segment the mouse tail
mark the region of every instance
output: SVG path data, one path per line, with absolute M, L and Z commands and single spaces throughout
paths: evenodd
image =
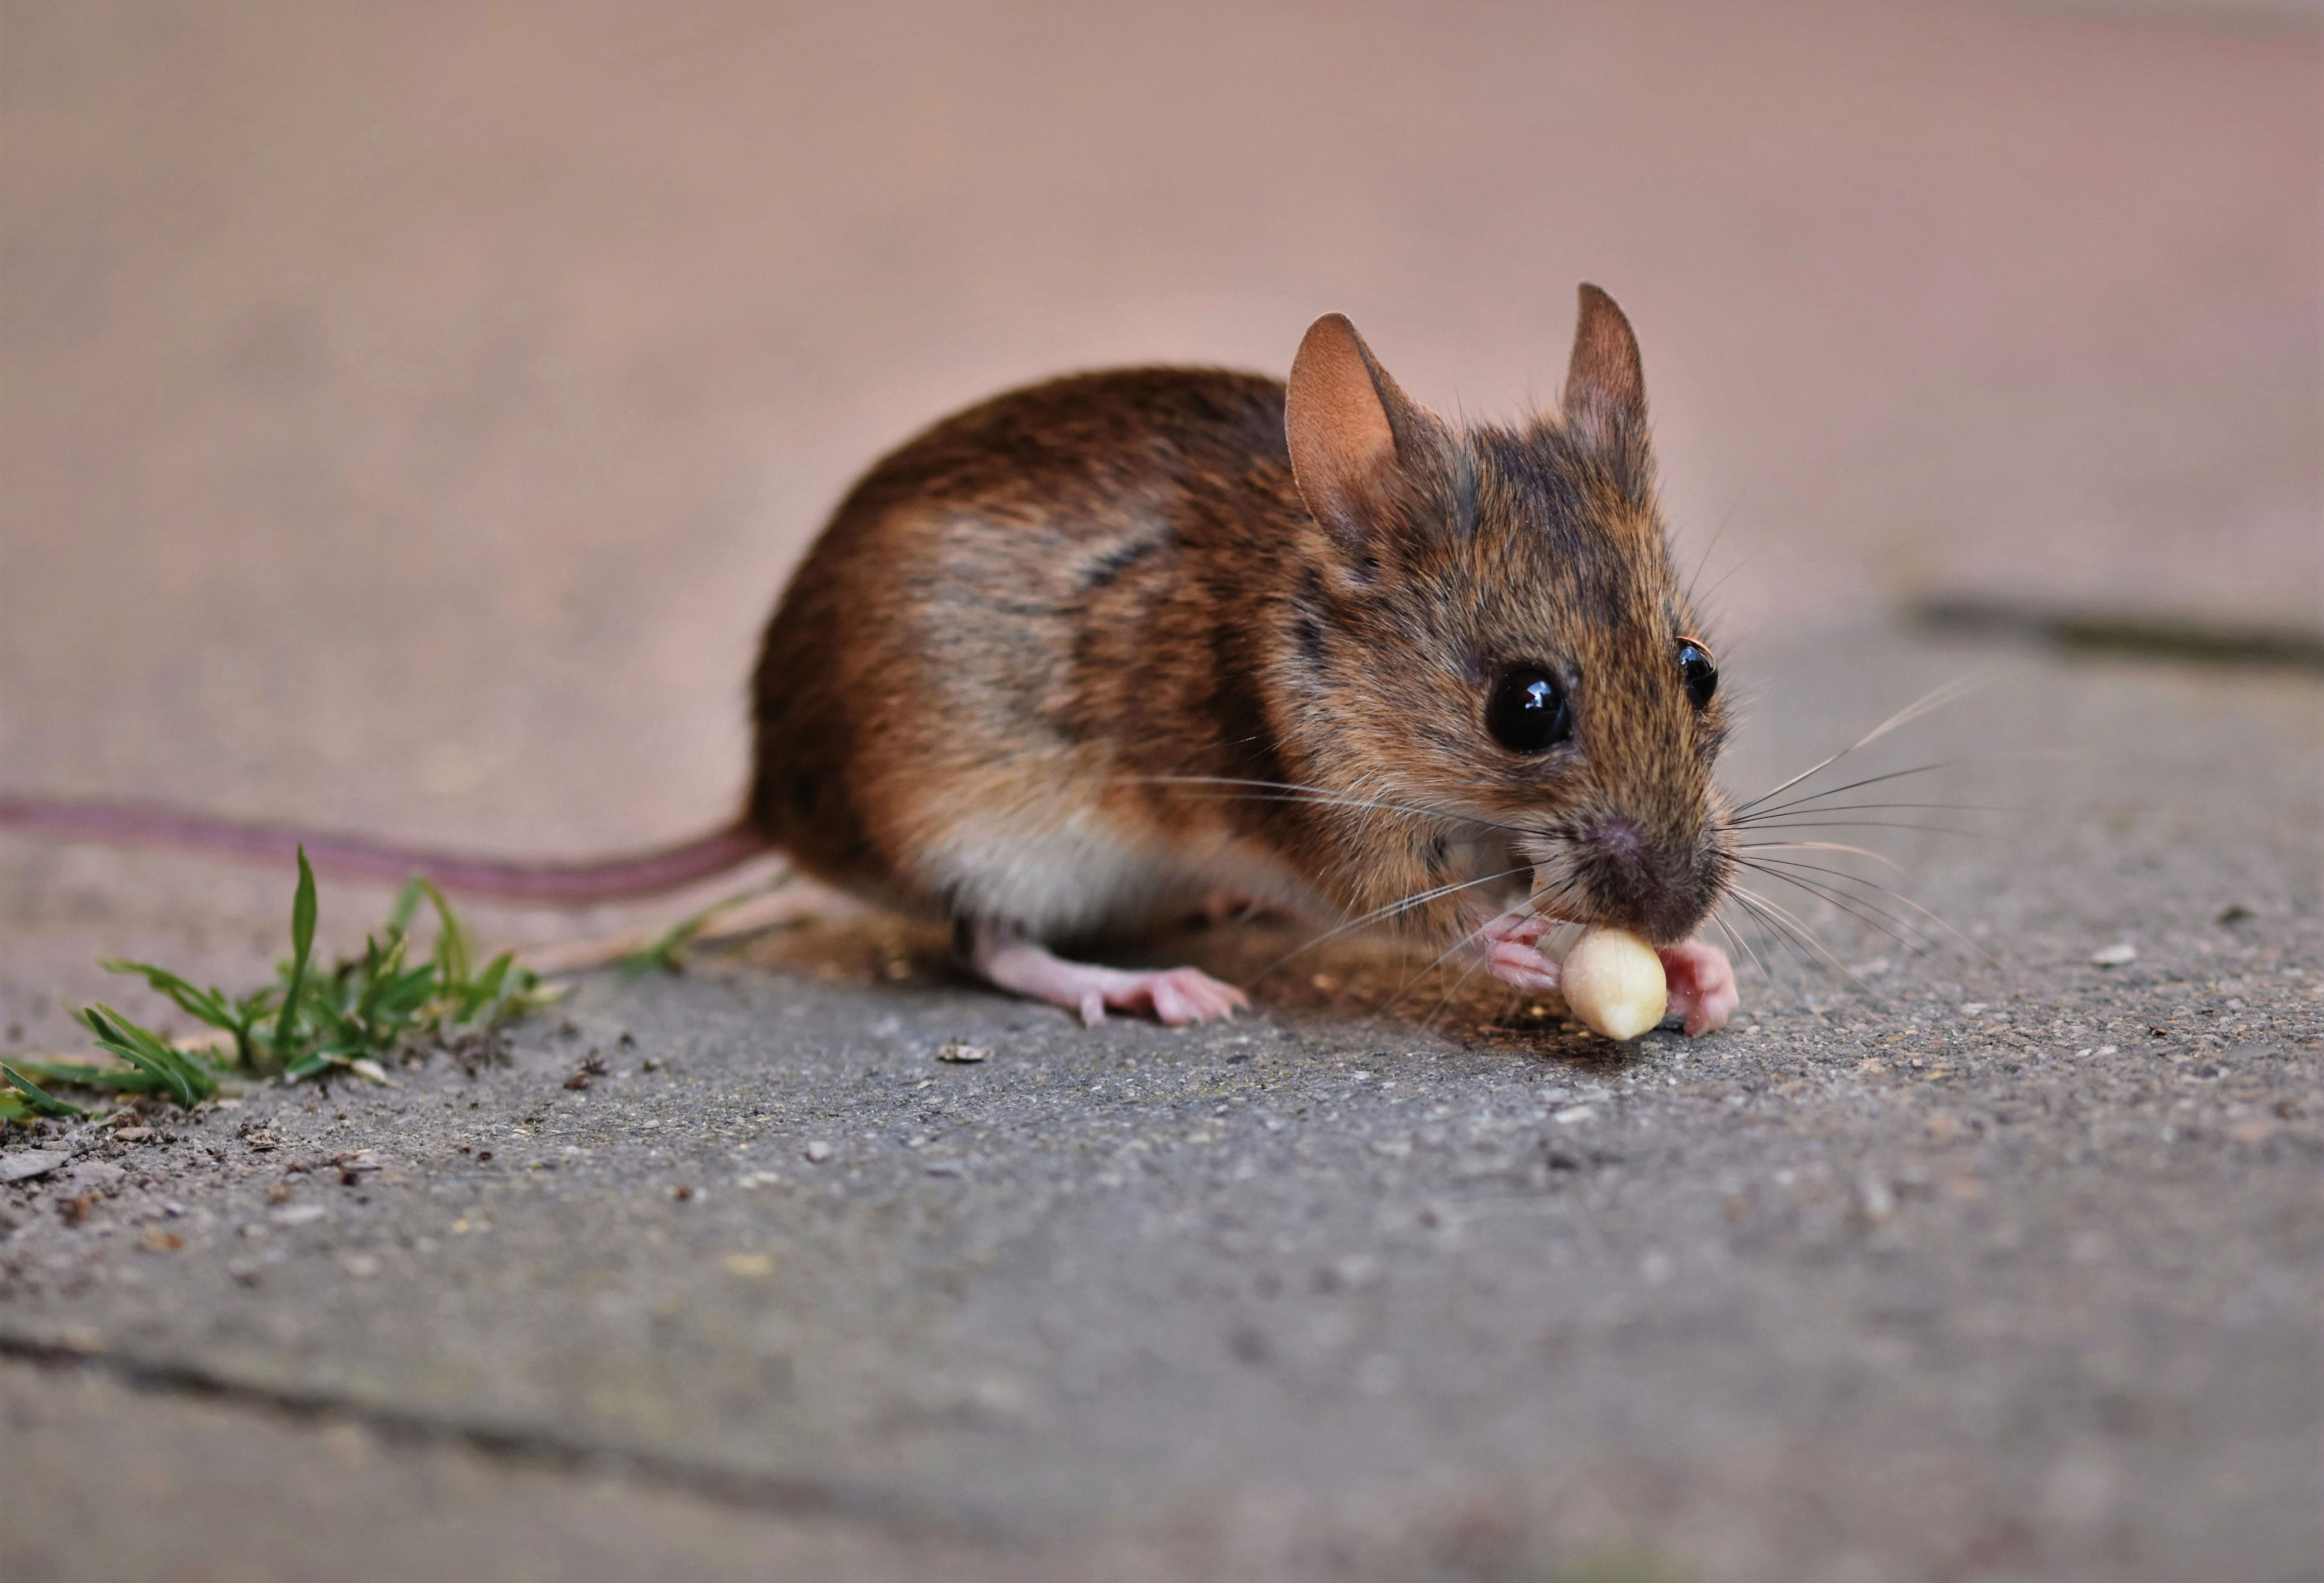
M 0 829 L 109 845 L 164 847 L 254 861 L 290 861 L 301 846 L 318 873 L 398 883 L 421 875 L 447 891 L 469 897 L 574 908 L 664 893 L 732 869 L 771 850 L 771 842 L 744 818 L 689 841 L 641 852 L 580 861 L 513 861 L 450 853 L 346 834 L 229 820 L 148 803 L 0 796 Z

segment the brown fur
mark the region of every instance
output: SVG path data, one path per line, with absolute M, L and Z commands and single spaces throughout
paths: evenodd
M 1636 343 L 1611 299 L 1588 287 L 1563 410 L 1516 428 L 1452 428 L 1401 393 L 1342 318 L 1319 321 L 1295 367 L 1288 441 L 1283 384 L 1213 369 L 1142 369 L 1069 377 L 999 397 L 940 423 L 879 463 L 845 499 L 771 619 L 755 679 L 757 766 L 747 817 L 811 872 L 901 908 L 1052 938 L 1148 925 L 1222 887 L 1324 915 L 1354 916 L 1522 862 L 1537 865 L 1543 909 L 1578 921 L 1627 925 L 1664 943 L 1685 938 L 1720 897 L 1732 866 L 1728 814 L 1710 774 L 1726 729 L 1721 703 L 1695 711 L 1680 684 L 1675 644 L 1700 632 L 1673 574 L 1655 495 Z M 1541 665 L 1566 686 L 1578 720 L 1572 741 L 1532 759 L 1504 750 L 1485 730 L 1485 702 L 1498 678 L 1520 661 Z M 1522 874 L 1415 907 L 1404 920 L 1437 940 L 1452 940 L 1527 892 Z

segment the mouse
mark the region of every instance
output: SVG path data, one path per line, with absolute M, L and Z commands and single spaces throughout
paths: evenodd
M 581 863 L 510 861 L 133 804 L 0 795 L 0 830 L 288 860 L 301 845 L 319 871 L 398 881 L 418 872 L 452 892 L 574 907 L 670 890 L 777 851 L 805 873 L 881 907 L 950 925 L 964 964 L 989 985 L 1100 1022 L 1115 1010 L 1189 1026 L 1247 1009 L 1245 990 L 1190 967 L 1136 971 L 1084 959 L 1086 943 L 1154 931 L 1226 897 L 1335 927 L 1373 926 L 1535 994 L 1557 989 L 1559 925 L 1628 929 L 1655 948 L 1685 1032 L 1714 1031 L 1739 1004 L 1728 956 L 1697 935 L 1736 876 L 1736 825 L 1713 769 L 1731 725 L 1711 642 L 1676 576 L 1656 490 L 1640 353 L 1632 325 L 1608 293 L 1586 283 L 1559 401 L 1514 425 L 1452 424 L 1406 394 L 1346 317 L 1329 313 L 1307 328 L 1285 379 L 1214 368 L 1150 366 L 1068 375 L 998 395 L 937 422 L 878 461 L 845 495 L 775 604 L 752 674 L 752 760 L 745 802 L 733 821 L 691 842 Z

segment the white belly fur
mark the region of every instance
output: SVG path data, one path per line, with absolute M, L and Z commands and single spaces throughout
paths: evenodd
M 1096 807 L 1059 799 L 1016 807 L 1004 815 L 975 814 L 951 821 L 925 864 L 923 880 L 968 916 L 1017 925 L 1034 938 L 1053 940 L 1082 934 L 1135 932 L 1177 920 L 1221 892 L 1307 914 L 1323 911 L 1320 898 L 1277 860 L 1219 831 L 1169 831 L 1139 821 L 1135 828 Z

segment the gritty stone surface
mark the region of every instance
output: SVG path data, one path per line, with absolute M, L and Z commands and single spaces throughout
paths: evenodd
M 473 1073 L 440 1055 L 380 1087 L 282 1088 L 0 1139 L 0 1556 L 24 1580 L 475 1577 L 1595 1583 L 2290 1583 L 2319 1567 L 2319 697 L 2312 676 L 2107 665 L 1904 640 L 1872 612 L 1925 591 L 2311 625 L 2319 592 L 2317 24 L 2296 7 L 1841 3 L 1339 7 L 754 6 L 495 4 L 433 7 L 0 6 L 0 788 L 133 796 L 506 851 L 572 855 L 671 839 L 727 815 L 746 765 L 740 686 L 765 609 L 832 502 L 871 457 L 958 404 L 1062 369 L 1168 359 L 1280 370 L 1315 313 L 1344 308 L 1417 396 L 1495 419 L 1556 391 L 1580 279 L 1613 290 L 1643 336 L 1667 506 L 1742 721 L 1729 784 L 1771 787 L 1943 683 L 1983 685 L 1812 784 L 1946 765 L 1773 816 L 1763 837 L 1877 847 L 1759 851 L 1850 907 L 1749 875 L 1824 943 L 1737 913 L 1745 1015 L 1728 1034 L 1615 1049 L 1531 1004 L 1263 927 L 1210 930 L 1154 948 L 1252 985 L 1259 1015 L 1223 1030 L 1074 1025 L 964 983 L 934 936 L 837 913 L 633 985 L 598 976 Z M 70 1008 L 101 998 L 161 1024 L 170 1009 L 96 962 L 127 954 L 242 988 L 282 949 L 288 879 L 199 860 L 0 841 L 0 1054 L 78 1048 Z M 671 921 L 718 892 L 576 920 L 476 908 L 479 934 L 512 944 Z M 322 941 L 355 951 L 386 895 L 326 883 Z M 1899 888 L 1948 928 L 1824 867 Z
M 1739 786 L 1972 667 L 1986 682 L 1859 773 L 1957 759 L 1922 794 L 1973 840 L 1885 830 L 1910 894 L 1962 937 L 1882 896 L 1899 940 L 1792 895 L 1839 965 L 1756 934 L 1737 1027 L 1611 1046 L 1544 1006 L 1428 987 L 1377 947 L 1314 953 L 1261 978 L 1302 936 L 1260 926 L 1204 931 L 1155 948 L 1256 984 L 1261 1012 L 1230 1026 L 1179 1031 L 1116 1018 L 1098 1032 L 958 980 L 936 937 L 879 919 L 804 925 L 701 956 L 682 978 L 590 979 L 472 1076 L 444 1058 L 397 1070 L 397 1087 L 251 1088 L 226 1103 L 12 1137 L 71 1158 L 0 1195 L 0 1341 L 24 1358 L 86 1357 L 118 1377 L 221 1391 L 243 1412 L 345 1414 L 401 1473 L 500 1447 L 514 1510 L 562 1521 L 541 1468 L 602 1457 L 650 1536 L 705 1501 L 791 1545 L 857 1544 L 865 1575 L 939 1556 L 1028 1576 L 1524 1578 L 1626 1554 L 1703 1578 L 2300 1578 L 2317 1555 L 2323 951 L 2316 906 L 2318 695 L 2310 682 L 1929 647 L 1866 630 L 1826 632 L 1775 658 Z M 100 1469 L 112 1390 L 13 1369 L 1 1378 L 49 1483 Z M 263 1422 L 249 1431 L 317 1486 L 310 1428 Z M 224 1405 L 171 1433 L 226 1435 Z

